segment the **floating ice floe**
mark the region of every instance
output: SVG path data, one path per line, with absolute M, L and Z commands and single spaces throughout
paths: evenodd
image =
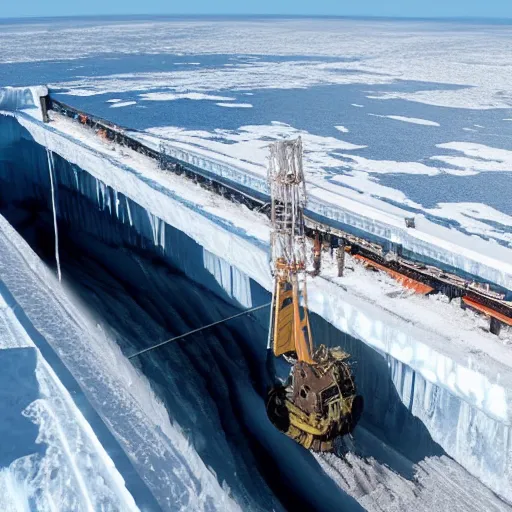
M 216 103 L 216 105 L 221 107 L 236 108 L 252 108 L 253 106 L 252 104 L 248 103 Z
M 413 124 L 423 125 L 428 126 L 435 126 L 439 128 L 440 124 L 436 122 L 418 118 L 407 117 L 403 116 L 391 115 L 381 115 L 369 113 L 368 115 L 375 117 L 386 118 L 399 121 L 407 122 Z
M 512 151 L 499 148 L 495 148 L 482 144 L 470 142 L 449 142 L 435 145 L 436 147 L 462 154 L 464 156 L 440 155 L 431 156 L 432 160 L 439 161 L 459 169 L 459 170 L 444 169 L 454 174 L 463 174 L 467 175 L 476 174 L 483 172 L 512 172 Z
M 186 99 L 198 101 L 202 100 L 217 101 L 234 101 L 236 98 L 217 95 L 207 94 L 196 92 L 183 93 L 163 92 L 151 92 L 138 95 L 142 100 L 149 101 L 173 101 Z
M 119 108 L 134 105 L 138 103 L 135 101 L 119 101 L 121 102 L 116 102 L 111 104 L 110 108 Z

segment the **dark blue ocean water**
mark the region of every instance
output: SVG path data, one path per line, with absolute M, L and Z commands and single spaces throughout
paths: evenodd
M 436 144 L 456 141 L 482 144 L 490 147 L 512 150 L 512 122 L 503 120 L 512 117 L 512 109 L 479 110 L 441 107 L 397 99 L 382 100 L 367 98 L 387 92 L 409 92 L 462 88 L 455 85 L 402 80 L 384 85 L 355 84 L 345 85 L 318 85 L 307 88 L 279 89 L 258 88 L 242 91 L 218 89 L 207 93 L 236 98 L 236 102 L 252 104 L 252 108 L 223 108 L 214 101 L 194 101 L 186 99 L 171 101 L 142 101 L 139 94 L 170 90 L 158 88 L 137 90 L 137 78 L 132 79 L 129 92 L 79 96 L 70 95 L 59 84 L 71 81 L 84 81 L 112 75 L 138 73 L 153 73 L 226 69 L 225 64 L 248 64 L 259 61 L 269 62 L 300 61 L 351 62 L 350 59 L 297 56 L 192 55 L 103 53 L 85 58 L 0 65 L 0 86 L 51 83 L 55 97 L 65 102 L 129 128 L 142 130 L 154 127 L 177 126 L 192 130 L 212 131 L 217 128 L 235 130 L 244 125 L 267 125 L 275 120 L 323 137 L 335 137 L 366 148 L 349 152 L 373 160 L 386 160 L 404 162 L 420 162 L 430 166 L 451 167 L 430 158 L 435 155 L 462 155 L 453 151 L 437 148 Z M 509 172 L 486 172 L 475 176 L 392 174 L 374 175 L 381 184 L 400 190 L 409 198 L 429 209 L 441 202 L 474 202 L 483 203 L 512 216 L 512 166 Z M 434 121 L 441 126 L 427 126 L 403 122 L 367 114 L 380 116 L 395 115 Z M 112 23 L 112 18 L 110 19 L 57 20 L 56 24 L 84 25 L 107 22 Z M 106 100 L 114 98 L 138 103 L 130 106 L 115 108 Z M 342 166 L 329 170 L 327 174 L 350 172 L 350 168 Z M 451 32 L 474 20 L 459 20 L 456 26 L 450 25 Z M 341 134 L 334 125 L 344 125 L 350 131 Z M 351 104 L 362 104 L 365 108 L 356 108 Z M 190 62 L 200 63 L 191 67 Z M 339 72 L 351 73 L 350 69 Z

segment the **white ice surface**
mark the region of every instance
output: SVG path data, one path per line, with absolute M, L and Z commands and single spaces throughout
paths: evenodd
M 481 203 L 439 203 L 435 208 L 425 208 L 411 200 L 403 193 L 391 187 L 384 186 L 379 183 L 368 173 L 361 171 L 350 174 L 338 175 L 332 178 L 332 181 L 376 197 L 388 199 L 400 204 L 423 211 L 428 214 L 439 218 L 455 221 L 465 230 L 471 233 L 492 239 L 501 241 L 512 247 L 512 217 Z M 490 246 L 490 250 L 494 250 L 494 246 Z
M 365 146 L 353 144 L 334 137 L 325 137 L 316 135 L 284 123 L 274 121 L 268 125 L 254 125 L 242 126 L 237 130 L 227 130 L 217 129 L 211 132 L 200 130 L 188 130 L 177 127 L 166 127 L 149 129 L 150 133 L 172 139 L 171 143 L 178 142 L 186 143 L 189 147 L 195 146 L 194 150 L 199 152 L 203 149 L 205 155 L 210 153 L 212 157 L 216 154 L 233 159 L 232 162 L 243 161 L 253 164 L 249 169 L 265 177 L 265 167 L 268 150 L 268 140 L 262 140 L 263 137 L 274 139 L 281 138 L 292 138 L 302 136 L 306 152 L 306 163 L 311 170 L 316 166 L 338 166 L 341 162 L 329 154 L 335 151 L 350 151 L 364 148 Z
M 507 511 L 510 507 L 496 498 L 494 494 L 459 469 L 454 461 L 447 456 L 437 457 L 428 457 L 412 465 L 414 477 L 411 481 L 394 471 L 387 465 L 371 456 L 363 457 L 349 451 L 343 459 L 330 454 L 319 454 L 315 455 L 325 472 L 345 490 L 357 498 L 360 504 L 369 512 L 402 511 L 428 512 L 439 511 L 463 512 L 485 510 L 489 512 Z M 359 435 L 367 442 L 372 440 L 371 433 L 360 430 L 356 433 L 355 447 Z M 383 446 L 384 452 L 400 459 L 400 455 Z M 382 444 L 375 440 L 377 445 Z
M 356 155 L 338 153 L 337 155 L 349 161 L 349 165 L 352 170 L 377 174 L 416 174 L 432 176 L 439 174 L 441 171 L 435 167 L 425 165 L 419 162 L 388 161 L 384 160 L 375 160 Z
M 154 72 L 124 73 L 92 77 L 86 77 L 59 83 L 58 86 L 69 89 L 68 94 L 76 96 L 91 96 L 108 93 L 118 93 L 134 91 L 141 91 L 145 94 L 152 94 L 155 89 L 164 90 L 156 93 L 159 99 L 166 98 L 165 94 L 198 94 L 215 95 L 216 91 L 242 92 L 258 89 L 285 89 L 306 88 L 319 85 L 368 84 L 378 84 L 389 83 L 390 77 L 363 72 L 353 73 L 342 73 L 347 64 L 341 63 L 327 64 L 320 60 L 298 60 L 291 61 L 255 61 L 248 65 L 240 63 L 233 67 L 203 68 Z M 171 100 L 176 98 L 169 96 Z
M 490 147 L 483 144 L 464 142 L 451 142 L 449 143 L 437 144 L 438 148 L 451 150 L 455 153 L 462 153 L 463 156 L 452 156 L 448 155 L 436 156 L 431 157 L 432 160 L 440 161 L 446 164 L 454 166 L 460 169 L 462 173 L 466 175 L 477 174 L 481 172 L 511 172 L 512 168 L 512 151 L 503 149 Z
M 393 188 L 382 185 L 375 180 L 368 172 L 360 171 L 349 174 L 337 175 L 332 178 L 332 182 L 341 184 L 359 191 L 362 193 L 366 193 L 376 197 L 390 199 L 400 204 L 402 204 L 419 209 L 422 206 L 407 198 L 407 197 L 404 193 Z
M 151 101 L 172 101 L 186 99 L 198 101 L 200 100 L 219 101 L 231 101 L 236 99 L 231 97 L 216 95 L 196 93 L 185 93 L 154 92 L 141 94 L 139 96 L 142 100 Z
M 473 233 L 489 236 L 506 241 L 512 248 L 512 216 L 507 215 L 481 203 L 440 203 L 434 208 L 424 210 L 432 215 L 457 221 L 463 228 Z M 495 228 L 491 223 L 498 223 L 502 228 Z
M 94 510 L 129 511 L 138 510 L 132 497 L 125 487 L 123 479 L 88 423 L 51 367 L 43 357 L 8 303 L 0 292 L 0 356 L 4 351 L 28 348 L 35 350 L 37 361 L 33 375 L 19 375 L 23 382 L 35 380 L 38 386 L 38 397 L 23 410 L 23 416 L 38 427 L 37 443 L 46 448 L 43 454 L 32 453 L 11 462 L 9 466 L 0 469 L 0 508 L 4 511 L 20 512 L 36 509 L 41 512 L 59 510 L 90 511 Z M 18 396 L 6 396 L 2 392 L 3 419 L 9 411 L 9 404 L 22 400 L 23 391 L 21 387 Z M 2 372 L 16 372 L 16 370 L 3 368 Z M 0 250 L 4 262 L 7 255 Z M 1 227 L 6 224 L 0 220 Z

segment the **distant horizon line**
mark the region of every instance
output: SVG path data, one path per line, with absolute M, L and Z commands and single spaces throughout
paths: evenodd
M 508 23 L 512 22 L 512 17 L 494 17 L 472 16 L 410 16 L 356 15 L 312 14 L 242 14 L 238 13 L 224 14 L 209 14 L 205 13 L 197 14 L 183 14 L 161 13 L 157 14 L 145 13 L 138 14 L 85 14 L 44 16 L 32 15 L 0 17 L 0 21 L 28 21 L 64 19 L 88 19 L 123 18 L 137 20 L 135 19 L 154 18 L 291 18 L 334 19 L 374 20 L 437 21 L 487 21 Z

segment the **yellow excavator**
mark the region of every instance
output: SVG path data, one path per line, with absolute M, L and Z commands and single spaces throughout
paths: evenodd
M 304 210 L 306 203 L 306 192 L 302 162 L 302 140 L 279 141 L 270 145 L 268 176 L 271 193 L 271 255 L 274 285 L 269 336 L 269 345 L 276 357 L 283 356 L 293 365 L 287 384 L 277 386 L 270 390 L 267 402 L 267 413 L 272 423 L 281 431 L 306 448 L 316 451 L 332 451 L 336 437 L 352 432 L 362 412 L 363 400 L 357 394 L 349 362 L 349 355 L 338 348 L 332 349 L 322 345 L 314 348 L 307 304 L 307 294 L 306 241 L 304 219 Z

